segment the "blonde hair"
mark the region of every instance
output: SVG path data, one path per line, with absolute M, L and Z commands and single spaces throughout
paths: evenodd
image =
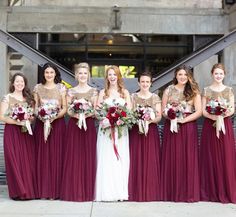
M 120 70 L 118 66 L 112 65 L 113 66 L 109 66 L 106 70 L 105 75 L 105 96 L 103 97 L 107 98 L 109 97 L 109 93 L 110 83 L 108 79 L 108 72 L 110 69 L 114 70 L 115 73 L 117 77 L 117 81 L 118 91 L 120 93 L 120 97 L 125 98 L 125 94 L 124 91 L 125 89 L 123 80 Z
M 90 73 L 90 69 L 89 64 L 85 62 L 80 62 L 82 63 L 76 64 L 74 66 L 75 77 L 77 80 L 77 74 L 79 70 L 79 69 L 83 68 L 87 69 L 88 75 L 88 82 L 91 76 Z

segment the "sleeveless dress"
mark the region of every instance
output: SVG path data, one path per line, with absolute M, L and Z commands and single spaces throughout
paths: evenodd
M 130 163 L 129 156 L 129 145 L 128 128 L 123 126 L 122 130 L 122 134 L 121 138 L 118 138 L 118 133 L 115 127 L 115 138 L 116 144 L 120 158 L 118 160 L 113 148 L 113 144 L 112 140 L 110 136 L 110 130 L 106 130 L 105 134 L 103 132 L 100 125 L 99 125 L 97 141 L 97 166 L 95 194 L 95 201 L 117 201 L 128 200 L 128 186 L 129 164 Z M 104 102 L 108 104 L 109 106 L 113 106 L 113 99 L 107 98 Z M 120 106 L 125 104 L 125 100 L 119 97 Z
M 36 121 L 34 132 L 35 137 L 35 141 L 37 149 L 37 177 L 39 198 L 50 199 L 58 199 L 60 195 L 61 187 L 62 176 L 63 162 L 63 158 L 65 142 L 66 136 L 65 138 L 66 127 L 64 118 L 60 118 L 53 121 L 51 125 L 51 131 L 48 137 L 47 142 L 44 141 L 44 126 L 43 122 L 38 119 Z M 36 84 L 34 91 L 38 96 L 39 102 L 39 106 L 46 102 L 55 103 L 60 109 L 62 105 L 62 93 L 66 91 L 65 85 L 59 83 L 52 89 L 45 88 L 42 84 Z
M 166 201 L 185 202 L 192 202 L 199 201 L 200 197 L 199 177 L 198 162 L 198 145 L 197 126 L 196 121 L 194 121 L 182 124 L 179 124 L 179 128 L 177 133 L 170 131 L 170 122 L 167 118 L 164 125 L 162 147 L 161 176 L 162 200 Z M 186 103 L 186 107 L 185 110 L 186 114 L 192 113 L 194 111 L 193 102 L 185 102 L 183 92 L 178 90 L 174 85 L 170 85 L 169 87 L 168 99 L 168 103 Z
M 160 184 L 160 141 L 158 129 L 157 124 L 151 123 L 149 125 L 149 129 L 147 135 L 141 134 L 139 133 L 139 129 L 137 125 L 133 126 L 129 133 L 130 157 L 130 163 L 129 186 L 129 201 L 155 201 L 160 200 L 161 191 Z M 149 99 L 142 99 L 136 93 L 132 95 L 134 109 L 139 105 L 152 107 L 155 112 L 156 104 L 161 102 L 157 94 L 153 94 Z
M 80 129 L 77 125 L 78 119 L 70 117 L 69 122 L 67 128 L 66 138 L 67 138 L 66 144 L 62 186 L 61 197 L 62 200 L 73 201 L 90 201 L 94 200 L 95 177 L 96 175 L 96 141 L 97 135 L 94 120 L 94 118 L 90 117 L 86 118 L 87 129 L 85 132 L 84 128 Z M 91 88 L 88 92 L 84 93 L 78 93 L 74 88 L 68 89 L 68 94 L 72 99 L 79 99 L 83 98 L 89 101 L 93 104 L 92 99 L 97 96 L 97 91 L 95 88 Z
M 236 157 L 234 132 L 233 131 L 232 122 L 230 117 L 224 118 L 225 130 L 225 135 L 221 130 L 218 138 L 217 138 L 213 120 L 205 118 L 203 126 L 202 133 L 200 151 L 200 163 L 201 185 L 201 200 L 206 201 L 215 201 L 225 203 L 236 203 Z M 233 91 L 231 87 L 226 87 L 223 91 L 219 92 L 214 91 L 209 87 L 205 87 L 203 94 L 206 98 L 207 102 L 211 99 L 218 99 L 219 97 L 223 98 L 229 102 L 230 97 L 233 96 Z
M 16 200 L 21 199 L 35 199 L 37 190 L 35 164 L 35 146 L 33 137 L 27 132 L 21 132 L 21 126 L 16 125 L 12 124 L 5 124 L 4 137 L 4 152 L 6 171 L 7 184 L 8 184 L 9 197 Z M 26 102 L 17 100 L 9 94 L 3 98 L 3 101 L 8 103 L 10 108 L 14 107 L 15 103 L 23 106 L 28 104 Z

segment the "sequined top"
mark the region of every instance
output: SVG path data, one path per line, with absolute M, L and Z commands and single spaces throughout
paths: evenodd
M 207 102 L 212 99 L 217 99 L 222 98 L 226 100 L 228 102 L 230 101 L 230 97 L 233 96 L 234 96 L 233 89 L 234 88 L 226 86 L 222 91 L 215 91 L 211 89 L 211 87 L 207 86 L 209 87 L 205 87 L 203 91 L 203 96 L 206 97 L 206 102 Z
M 156 105 L 157 103 L 161 103 L 160 97 L 156 94 L 153 93 L 150 98 L 145 99 L 141 97 L 139 97 L 137 93 L 135 93 L 131 95 L 133 103 L 134 108 L 137 108 L 138 105 L 144 106 L 148 106 L 153 108 L 154 110 L 156 109 Z
M 167 103 L 172 104 L 184 104 L 186 114 L 187 113 L 193 113 L 194 111 L 194 103 L 193 99 L 188 101 L 185 100 L 185 95 L 184 97 L 183 91 L 176 88 L 175 85 L 171 85 L 169 86 L 168 86 L 166 90 L 167 90 L 168 99 Z
M 26 100 L 24 100 L 22 101 L 17 99 L 13 96 L 10 95 L 12 94 L 8 94 L 4 96 L 1 101 L 4 102 L 8 103 L 9 107 L 8 106 L 8 110 L 13 109 L 11 108 L 15 107 L 16 104 L 21 105 L 26 107 L 28 106 L 28 102 L 27 104 Z
M 95 88 L 91 88 L 86 92 L 77 92 L 79 91 L 75 88 L 70 88 L 67 93 L 68 96 L 72 98 L 72 100 L 75 99 L 79 99 L 83 98 L 88 101 L 92 103 L 93 105 L 95 97 L 97 97 L 98 93 L 97 89 Z
M 38 96 L 39 102 L 39 106 L 41 105 L 49 102 L 50 103 L 57 105 L 57 107 L 62 108 L 62 94 L 65 94 L 66 90 L 66 88 L 63 84 L 59 83 L 57 84 L 56 84 L 54 88 L 50 89 L 46 88 L 43 84 L 37 84 L 34 89 L 34 94 L 35 92 Z

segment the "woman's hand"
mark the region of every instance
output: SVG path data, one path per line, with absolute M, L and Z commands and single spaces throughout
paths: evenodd
M 177 119 L 177 123 L 183 124 L 187 122 L 186 121 L 184 117 L 183 119 Z
M 27 122 L 25 120 L 21 121 L 16 121 L 16 125 L 23 126 L 27 125 L 26 124 L 25 122 Z

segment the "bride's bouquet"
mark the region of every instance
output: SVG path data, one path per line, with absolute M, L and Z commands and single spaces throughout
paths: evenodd
M 77 124 L 80 129 L 84 128 L 85 132 L 87 130 L 86 119 L 86 115 L 89 115 L 94 113 L 94 110 L 92 105 L 91 102 L 86 100 L 87 99 L 82 98 L 80 99 L 76 99 L 72 100 L 72 101 L 69 106 L 68 110 L 74 114 L 79 114 L 79 118 Z
M 149 128 L 149 121 L 154 120 L 155 118 L 155 112 L 152 107 L 148 106 L 137 105 L 136 112 L 137 119 L 137 123 L 139 128 L 139 132 L 142 134 L 145 134 L 145 136 L 147 135 Z
M 21 127 L 21 131 L 23 132 L 27 132 L 31 135 L 33 135 L 33 133 L 31 127 L 30 120 L 33 116 L 34 115 L 32 107 L 26 104 L 25 105 L 15 104 L 10 110 L 8 113 L 8 116 L 12 119 L 18 121 L 18 122 L 25 121 L 25 125 Z
M 44 138 L 45 142 L 46 142 L 51 130 L 51 120 L 55 119 L 57 116 L 59 112 L 59 110 L 58 106 L 53 103 L 48 102 L 41 105 L 37 110 L 37 114 L 39 119 L 44 122 Z
M 217 98 L 219 99 L 211 99 L 207 102 L 206 107 L 206 111 L 210 114 L 216 115 L 217 117 L 215 124 L 216 128 L 216 134 L 219 139 L 219 132 L 221 131 L 225 134 L 224 116 L 225 116 L 227 112 L 229 112 L 231 108 L 229 104 L 226 99 L 222 98 Z
M 184 113 L 186 109 L 186 102 L 182 101 L 184 102 L 178 102 L 180 103 L 175 102 L 169 103 L 167 104 L 165 110 L 164 108 L 164 113 L 170 120 L 170 130 L 173 134 L 173 132 L 177 133 L 178 131 L 178 126 L 177 121 L 183 119 L 184 117 Z
M 100 124 L 101 128 L 104 134 L 107 130 L 110 130 L 110 136 L 113 141 L 114 151 L 119 160 L 119 156 L 117 148 L 115 142 L 115 129 L 117 129 L 118 133 L 118 138 L 121 138 L 122 134 L 122 130 L 125 125 L 129 128 L 130 128 L 134 125 L 136 121 L 134 115 L 131 111 L 127 109 L 127 105 L 120 102 L 119 99 L 115 99 L 112 101 L 112 105 L 110 105 L 105 102 L 102 103 L 100 107 L 96 111 L 98 120 L 100 120 Z

